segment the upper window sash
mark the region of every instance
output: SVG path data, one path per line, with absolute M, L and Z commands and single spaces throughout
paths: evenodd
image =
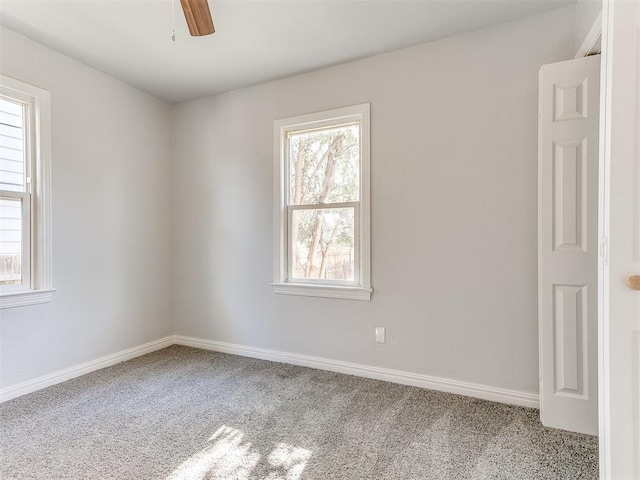
M 361 117 L 355 116 L 344 123 L 330 123 L 321 127 L 305 125 L 302 129 L 293 128 L 286 131 L 286 141 L 282 155 L 284 155 L 283 164 L 285 171 L 285 180 L 287 183 L 285 204 L 290 205 L 294 205 L 298 204 L 292 194 L 295 187 L 290 181 L 292 177 L 292 165 L 295 161 L 291 156 L 293 148 L 292 141 L 295 138 L 302 137 L 306 135 L 323 133 L 324 134 L 335 133 L 342 130 L 346 132 L 356 126 L 356 134 L 358 139 L 357 176 L 357 189 L 351 197 L 337 199 L 328 198 L 323 201 L 318 197 L 313 201 L 309 199 L 303 199 L 301 204 L 326 203 L 324 204 L 338 203 L 342 203 L 346 201 L 359 201 L 361 193 L 362 163 L 361 152 L 362 148 L 361 123 Z M 321 170 L 313 172 L 315 174 L 325 174 Z

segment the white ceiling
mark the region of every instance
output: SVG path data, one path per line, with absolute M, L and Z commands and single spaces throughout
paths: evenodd
M 176 42 L 171 42 L 172 16 L 172 0 L 0 0 L 0 24 L 169 102 L 179 102 L 328 66 L 504 22 L 573 4 L 576 0 L 386 0 L 382 1 L 362 0 L 209 0 L 216 30 L 214 35 L 197 38 L 189 36 L 179 0 L 175 0 L 175 16 Z

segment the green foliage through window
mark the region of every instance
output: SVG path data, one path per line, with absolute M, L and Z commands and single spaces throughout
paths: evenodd
M 300 209 L 293 207 L 290 218 L 291 226 L 291 274 L 294 279 L 325 279 L 353 281 L 355 277 L 355 217 L 356 205 L 343 205 L 357 203 L 360 199 L 360 152 L 359 123 L 291 134 L 288 139 L 290 181 L 289 206 L 309 205 L 319 207 Z

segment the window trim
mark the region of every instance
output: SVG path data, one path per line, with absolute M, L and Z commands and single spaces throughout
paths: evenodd
M 1 289 L 0 294 L 0 309 L 51 302 L 55 290 L 52 286 L 51 185 L 51 110 L 50 94 L 48 91 L 4 75 L 0 73 L 0 93 L 28 104 L 27 113 L 30 126 L 28 134 L 29 163 L 26 167 L 31 176 L 30 209 L 31 230 L 30 253 L 30 287 L 19 289 Z
M 274 278 L 272 284 L 274 293 L 282 294 L 370 301 L 372 290 L 371 285 L 370 183 L 370 103 L 363 104 L 281 119 L 274 121 Z M 340 126 L 356 121 L 360 124 L 361 157 L 360 162 L 360 195 L 359 208 L 355 208 L 355 249 L 359 258 L 356 267 L 354 282 L 327 281 L 321 283 L 317 281 L 289 281 L 289 271 L 288 218 L 292 210 L 300 208 L 315 208 L 315 206 L 294 206 L 293 209 L 287 203 L 288 193 L 288 177 L 289 170 L 287 148 L 287 134 L 334 126 Z

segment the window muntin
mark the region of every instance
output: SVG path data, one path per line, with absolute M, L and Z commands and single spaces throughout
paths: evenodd
M 370 299 L 369 194 L 369 104 L 275 121 L 276 163 L 276 251 L 274 289 L 277 293 L 345 298 Z

